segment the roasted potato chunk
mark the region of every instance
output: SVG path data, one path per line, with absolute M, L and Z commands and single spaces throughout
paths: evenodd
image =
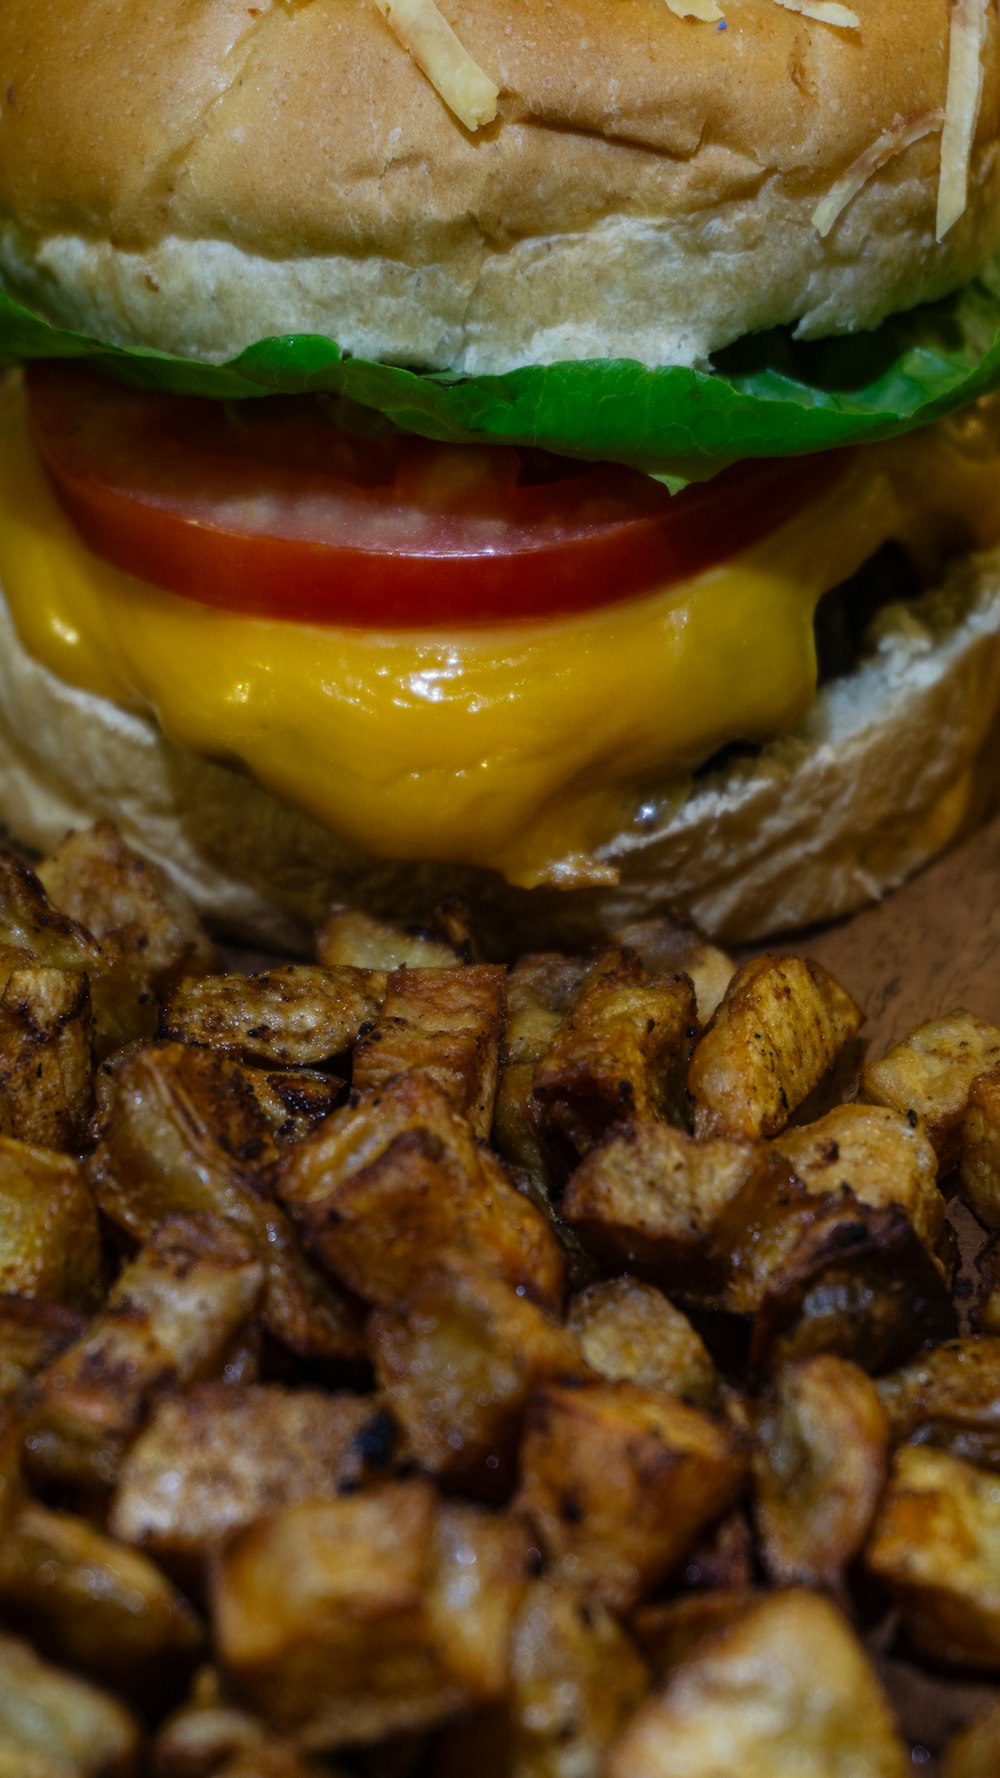
M 83 1519 L 27 1502 L 0 1544 L 0 1603 L 53 1657 L 113 1685 L 116 1690 L 145 1697 L 174 1689 L 201 1645 L 201 1627 L 189 1604 L 145 1556 L 105 1536 Z
M 268 1385 L 235 1388 L 216 1382 L 163 1398 L 124 1461 L 109 1516 L 112 1535 L 176 1562 L 210 1555 L 232 1532 L 277 1509 L 311 1499 L 329 1498 L 357 1486 L 371 1474 L 390 1465 L 397 1430 L 374 1397 Z
M 921 1126 L 895 1110 L 847 1103 L 836 1108 L 814 1123 L 789 1130 L 773 1144 L 812 1193 L 835 1192 L 846 1185 L 860 1201 L 878 1208 L 898 1203 L 928 1250 L 936 1251 L 944 1228 L 945 1204 L 936 1184 L 937 1166 L 936 1154 Z
M 714 1366 L 704 1343 L 684 1314 L 654 1287 L 626 1276 L 591 1285 L 571 1299 L 567 1325 L 579 1342 L 582 1355 L 592 1369 L 611 1381 L 626 1379 L 655 1394 L 664 1393 L 706 1408 L 718 1405 L 719 1388 Z
M 526 1171 L 540 1190 L 548 1185 L 548 1164 L 541 1149 L 533 1115 L 533 1084 L 535 1067 L 549 1047 L 585 981 L 589 967 L 582 959 L 564 957 L 552 952 L 523 957 L 509 972 L 507 984 L 507 1025 L 495 1108 L 493 1141 L 507 1162 Z
M 93 1031 L 88 977 L 79 973 L 32 964 L 12 971 L 0 996 L 0 1119 L 7 1134 L 42 1147 L 76 1153 L 82 1147 L 92 1104 Z
M 536 1389 L 529 1401 L 521 1450 L 521 1483 L 516 1505 L 535 1528 L 542 1548 L 561 1573 L 614 1610 L 625 1611 L 678 1566 L 703 1530 L 722 1516 L 738 1494 L 747 1465 L 736 1436 L 721 1423 L 685 1403 L 652 1394 L 629 1382 L 601 1383 L 571 1387 L 551 1383 Z
M 981 1337 L 949 1341 L 919 1355 L 908 1365 L 878 1380 L 877 1387 L 894 1443 L 913 1441 L 938 1447 L 985 1467 L 1000 1469 L 1000 1338 Z
M 791 1363 L 780 1371 L 772 1394 L 765 1401 L 758 1419 L 753 1463 L 757 1522 L 766 1569 L 775 1583 L 835 1588 L 864 1544 L 886 1477 L 888 1466 L 888 1425 L 874 1385 L 858 1367 L 829 1354 Z
M 497 966 L 475 965 L 460 970 L 400 969 L 389 976 L 383 1005 L 371 1031 L 362 1037 L 354 1053 L 352 1080 L 356 1091 L 376 1091 L 398 1074 L 421 1072 L 434 1080 L 469 1121 L 476 1136 L 485 1141 L 492 1125 L 506 1004 L 506 972 Z
M 44 1663 L 27 1643 L 0 1632 L 0 1772 L 11 1778 L 33 1778 L 35 1772 L 55 1778 L 130 1778 L 136 1769 L 139 1737 L 136 1722 L 121 1703 L 76 1676 Z
M 981 1223 L 992 1231 L 1000 1230 L 1000 1067 L 975 1079 L 970 1087 L 960 1135 L 959 1189 Z
M 942 1778 L 995 1778 L 1000 1769 L 1000 1703 L 957 1735 L 949 1742 L 942 1765 Z
M 549 1307 L 557 1307 L 561 1298 L 563 1265 L 558 1245 L 543 1215 L 509 1183 L 497 1159 L 475 1142 L 470 1128 L 440 1087 L 423 1074 L 394 1079 L 385 1089 L 335 1113 L 315 1134 L 285 1155 L 274 1173 L 277 1192 L 323 1263 L 365 1301 L 388 1308 L 407 1296 L 420 1276 L 444 1254 L 464 1255 Z
M 404 928 L 376 918 L 355 908 L 342 907 L 333 910 L 316 935 L 316 951 L 319 962 L 327 968 L 345 965 L 386 972 L 402 968 L 457 969 L 466 961 L 451 944 L 420 928 Z
M 533 1086 L 536 1124 L 545 1149 L 558 1171 L 569 1172 L 613 1124 L 631 1119 L 639 1123 L 669 1117 L 679 1122 L 685 1109 L 684 1077 L 696 1024 L 694 989 L 686 975 L 661 976 L 644 983 L 614 975 L 599 976 L 586 985 L 535 1068 Z
M 867 1566 L 883 1582 L 898 1605 L 908 1637 L 927 1656 L 962 1665 L 1000 1670 L 1000 1496 L 995 1475 L 940 1450 L 911 1445 L 899 1449 L 866 1553 Z
M 302 1069 L 284 1071 L 247 1068 L 245 1075 L 257 1106 L 265 1118 L 276 1142 L 283 1148 L 303 1139 L 338 1106 L 345 1094 L 345 1084 L 339 1077 Z
M 766 1596 L 735 1611 L 731 1622 L 700 1644 L 674 1670 L 664 1687 L 647 1700 L 613 1745 L 606 1767 L 608 1778 L 727 1778 L 834 1778 L 905 1778 L 911 1762 L 894 1725 L 889 1706 L 865 1653 L 836 1607 L 822 1596 L 794 1589 Z
M 35 1380 L 25 1421 L 26 1451 L 33 1471 L 47 1478 L 84 1485 L 112 1486 L 126 1447 L 135 1436 L 153 1400 L 163 1390 L 221 1373 L 238 1332 L 260 1297 L 265 1275 L 248 1242 L 226 1223 L 209 1215 L 169 1216 L 120 1276 L 84 1335 Z
M 862 1097 L 874 1104 L 889 1106 L 904 1114 L 920 1117 L 939 1156 L 942 1171 L 946 1171 L 958 1161 L 962 1122 L 974 1080 L 1000 1064 L 1000 1029 L 960 1009 L 944 1017 L 919 1026 L 879 1060 L 867 1062 L 861 1074 Z
M 96 1208 L 79 1165 L 72 1157 L 0 1136 L 0 1293 L 31 1298 L 37 1297 L 82 1310 L 92 1306 L 100 1289 L 101 1253 Z
M 612 933 L 614 941 L 637 955 L 646 970 L 653 974 L 685 973 L 691 980 L 695 990 L 698 1024 L 705 1025 L 716 1011 L 736 970 L 736 964 L 724 950 L 709 942 L 691 918 L 678 910 L 669 917 L 658 917 L 634 922 Z
M 821 965 L 794 957 L 767 956 L 752 960 L 738 969 L 709 1025 L 696 1046 L 688 1074 L 688 1087 L 694 1103 L 694 1128 L 698 1137 L 769 1137 L 783 1130 L 796 1110 L 829 1072 L 845 1044 L 857 1034 L 862 1016 L 858 1006 Z
M 35 961 L 49 967 L 87 973 L 99 973 L 103 965 L 103 954 L 95 936 L 76 920 L 59 911 L 50 901 L 37 875 L 14 854 L 0 848 L 0 944 L 30 951 Z
M 100 1207 L 108 1218 L 138 1240 L 146 1240 L 164 1217 L 174 1212 L 206 1211 L 223 1218 L 248 1238 L 267 1271 L 261 1314 L 268 1331 L 302 1357 L 355 1360 L 363 1355 L 363 1343 L 353 1305 L 304 1258 L 285 1215 L 264 1184 L 263 1169 L 277 1158 L 278 1148 L 243 1070 L 229 1058 L 179 1044 L 143 1046 L 128 1053 L 104 1076 L 100 1142 L 87 1167 Z
M 0 1405 L 14 1402 L 28 1381 L 81 1335 L 86 1324 L 82 1317 L 60 1305 L 14 1296 L 0 1296 Z
M 385 984 L 385 975 L 346 967 L 334 969 L 290 963 L 261 974 L 200 976 L 181 980 L 166 999 L 161 1024 L 162 1035 L 179 1042 L 200 1044 L 247 1061 L 280 1066 L 315 1066 L 339 1056 L 356 1042 L 360 1030 L 377 1016 Z
M 465 1505 L 442 1505 L 428 1482 L 386 1483 L 349 1498 L 290 1507 L 240 1533 L 217 1560 L 213 1583 L 213 1613 L 219 1653 L 231 1677 L 277 1727 L 295 1727 L 308 1745 L 319 1747 L 377 1740 L 445 1719 L 464 1705 L 498 1698 L 506 1688 L 510 1628 L 524 1585 L 527 1542 L 515 1524 Z
M 431 1472 L 455 1477 L 479 1474 L 501 1486 L 509 1481 L 527 1395 L 537 1381 L 586 1371 L 577 1341 L 504 1281 L 459 1263 L 426 1272 L 399 1306 L 375 1312 L 368 1324 L 368 1339 L 375 1372 L 385 1400 L 405 1431 L 409 1446 L 420 1465 Z

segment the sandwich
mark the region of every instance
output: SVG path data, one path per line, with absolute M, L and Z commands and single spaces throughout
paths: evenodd
M 492 944 L 588 935 L 681 900 L 715 933 L 739 940 L 842 914 L 883 892 L 947 843 L 966 819 L 1000 700 L 1000 440 L 1000 24 L 989 0 L 668 0 L 568 0 L 564 6 L 405 0 L 0 0 L 0 819 L 17 842 L 48 850 L 68 828 L 105 816 L 179 880 L 217 927 L 260 943 L 290 945 L 336 901 L 419 919 L 443 894 L 473 894 Z

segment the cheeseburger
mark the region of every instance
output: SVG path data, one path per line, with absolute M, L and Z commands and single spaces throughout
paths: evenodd
M 572 937 L 682 899 L 717 933 L 742 938 L 845 912 L 892 884 L 946 843 L 966 816 L 977 760 L 1000 707 L 1000 367 L 1000 26 L 990 0 L 471 0 L 0 0 L 0 505 L 0 817 L 17 840 L 47 850 L 67 828 L 106 814 L 177 877 L 222 928 L 286 944 L 337 899 L 418 915 L 443 891 L 473 890 L 497 941 L 551 926 Z

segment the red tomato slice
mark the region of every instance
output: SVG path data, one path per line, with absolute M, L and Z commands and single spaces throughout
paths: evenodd
M 511 447 L 452 447 L 403 436 L 376 441 L 351 436 L 330 424 L 322 399 L 269 398 L 232 404 L 138 391 L 78 366 L 39 364 L 27 372 L 31 424 L 37 445 L 60 500 L 89 547 L 115 566 L 185 597 L 241 613 L 313 623 L 386 628 L 451 626 L 566 614 L 606 605 L 685 578 L 748 547 L 819 491 L 835 472 L 831 458 L 745 463 L 675 497 L 639 472 L 616 466 L 587 464 Z

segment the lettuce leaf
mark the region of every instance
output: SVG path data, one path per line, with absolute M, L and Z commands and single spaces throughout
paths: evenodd
M 630 360 L 603 360 L 530 367 L 500 375 L 467 377 L 413 370 L 351 358 L 327 338 L 299 335 L 261 340 L 224 365 L 211 365 L 146 350 L 131 351 L 51 326 L 0 291 L 0 368 L 35 358 L 83 358 L 144 387 L 232 400 L 274 393 L 321 392 L 375 413 L 402 430 L 449 442 L 514 442 L 573 455 L 626 462 L 675 484 L 705 477 L 741 457 L 797 454 L 880 439 L 929 423 L 1000 384 L 1000 266 L 1000 260 L 949 299 L 896 316 L 874 331 L 809 343 L 795 340 L 787 329 L 749 337 L 717 356 L 711 373 L 672 367 L 651 369 Z

